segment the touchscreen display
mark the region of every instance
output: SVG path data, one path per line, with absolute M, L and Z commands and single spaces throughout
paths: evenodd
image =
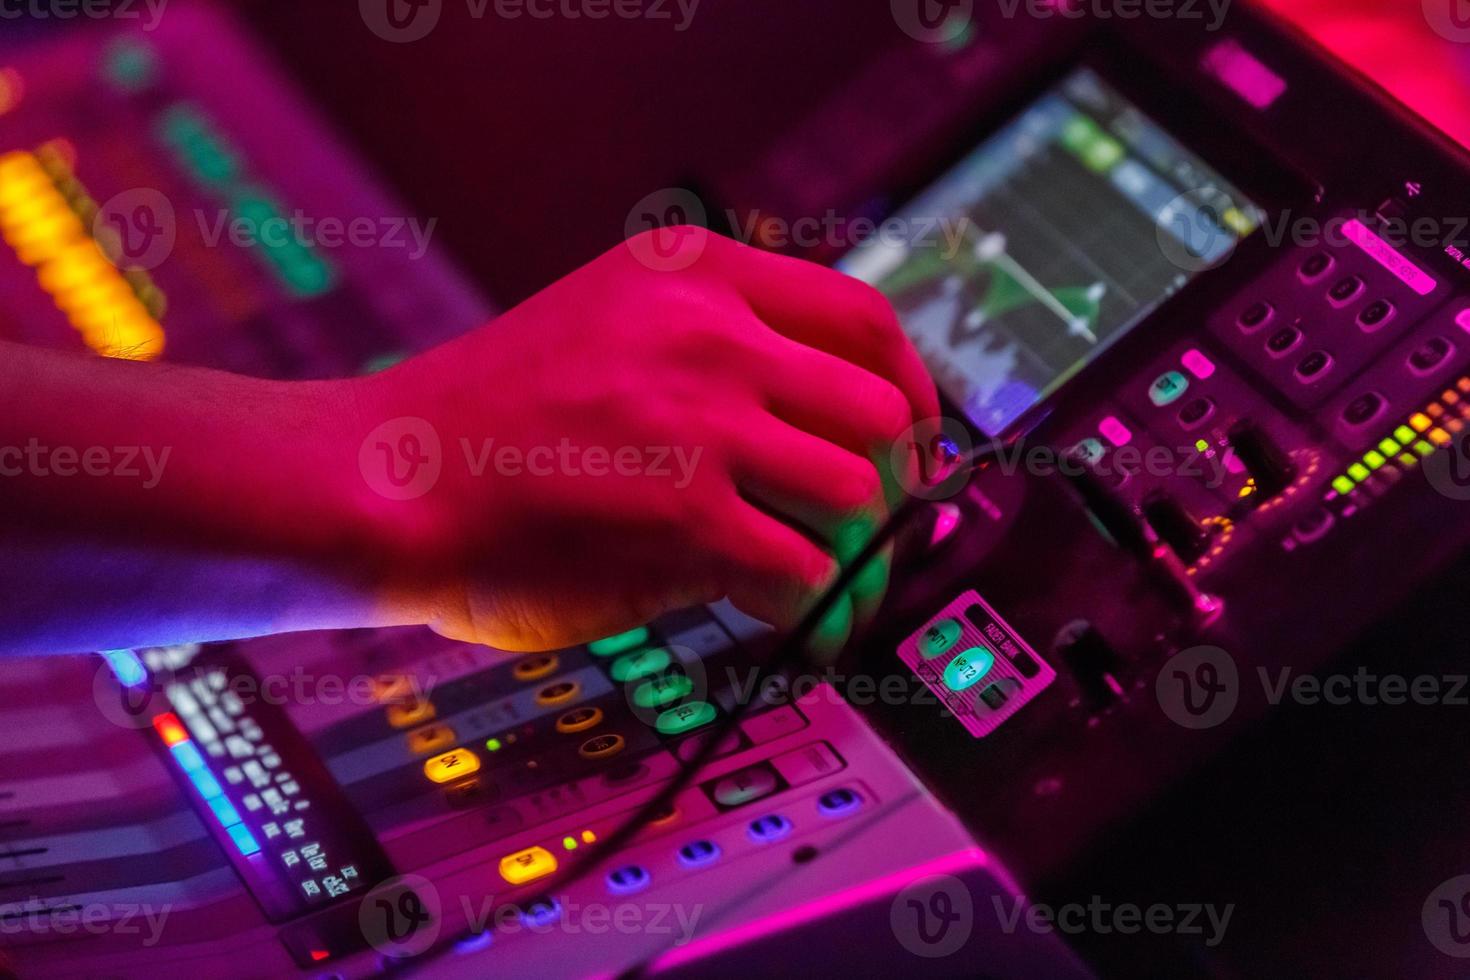
M 1180 142 L 1161 129 L 1089 69 L 1077 70 L 1048 92 L 907 205 L 840 262 L 839 268 L 874 285 L 888 296 L 940 387 L 983 432 L 998 435 L 1198 273 L 1222 261 L 1263 220 L 1258 208 Z

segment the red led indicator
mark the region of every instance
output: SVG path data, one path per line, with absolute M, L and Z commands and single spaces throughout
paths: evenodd
M 171 712 L 167 712 L 156 716 L 153 720 L 154 727 L 166 745 L 172 746 L 189 739 L 188 733 L 176 715 Z

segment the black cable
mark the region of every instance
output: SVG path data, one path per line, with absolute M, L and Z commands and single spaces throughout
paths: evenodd
M 867 565 L 929 501 L 917 496 L 907 497 L 879 528 L 855 558 L 842 567 L 835 581 L 829 586 L 759 668 L 748 700 L 737 702 L 716 727 L 698 737 L 705 739 L 696 753 L 681 765 L 673 779 L 608 837 L 598 841 L 552 875 L 541 893 L 551 895 L 580 881 L 635 837 L 648 823 L 665 812 L 676 797 L 697 777 L 757 699 L 756 695 L 773 676 L 804 657 L 807 644 L 819 624 Z M 1000 443 L 993 440 L 956 459 L 945 478 L 950 480 L 962 470 L 973 470 L 980 462 L 999 451 Z M 440 943 L 401 965 L 410 971 L 437 959 L 458 940 L 478 934 L 470 932 Z

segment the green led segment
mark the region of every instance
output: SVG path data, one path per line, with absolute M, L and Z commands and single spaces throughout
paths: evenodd
M 105 55 L 103 73 L 107 80 L 122 91 L 135 92 L 148 88 L 157 76 L 157 59 L 152 47 L 145 43 L 131 38 L 122 38 L 110 45 Z
M 1333 480 L 1331 486 L 1340 494 L 1345 495 L 1352 492 L 1356 486 L 1353 480 L 1347 476 L 1339 476 Z
M 697 701 L 675 707 L 661 713 L 655 721 L 655 727 L 658 732 L 666 736 L 679 735 L 714 721 L 717 713 L 713 706 L 703 701 Z
M 662 707 L 688 696 L 693 690 L 693 682 L 689 677 L 682 675 L 670 675 L 645 681 L 634 689 L 632 696 L 634 705 L 641 708 L 651 708 Z
M 1363 460 L 1372 470 L 1380 469 L 1386 462 L 1385 456 L 1375 450 L 1371 450 L 1364 455 Z
M 610 668 L 610 673 L 614 681 L 623 683 L 654 675 L 666 669 L 672 661 L 669 651 L 661 647 L 655 647 L 626 655 L 614 661 Z
M 1409 445 L 1417 438 L 1414 432 L 1408 425 L 1401 425 L 1394 430 L 1393 436 L 1401 445 Z
M 276 202 L 258 192 L 245 192 L 233 202 L 233 209 L 238 217 L 246 221 L 258 234 L 258 245 L 264 249 L 266 258 L 292 291 L 303 297 L 319 295 L 331 289 L 334 277 L 331 270 L 312 248 L 292 235 L 289 222 Z
M 647 643 L 650 638 L 650 630 L 645 626 L 641 626 L 634 629 L 598 640 L 588 644 L 589 651 L 596 656 L 610 656 L 625 652 Z
M 1434 447 L 1429 443 L 1420 439 L 1413 446 L 1414 451 L 1420 456 L 1425 457 L 1431 455 L 1434 451 Z
M 1400 463 L 1406 467 L 1411 467 L 1417 463 L 1417 458 L 1407 452 L 1400 454 L 1397 458 Z
M 955 619 L 944 619 L 930 625 L 921 636 L 918 644 L 921 655 L 927 660 L 940 656 L 949 651 L 961 637 L 962 626 Z
M 1378 444 L 1378 450 L 1385 456 L 1392 456 L 1401 451 L 1402 447 L 1400 443 L 1391 438 L 1386 438 Z
M 1356 482 L 1360 483 L 1369 478 L 1370 472 L 1367 467 L 1360 463 L 1354 463 L 1347 468 L 1348 475 Z
M 1203 439 L 1198 439 L 1194 447 L 1200 452 L 1206 452 L 1209 448 L 1209 444 L 1207 440 Z
M 178 155 L 194 177 L 206 184 L 220 184 L 240 177 L 239 156 L 212 124 L 201 112 L 186 104 L 177 104 L 164 112 L 159 119 L 160 136 Z
M 1082 161 L 1085 166 L 1097 173 L 1107 173 L 1124 157 L 1124 150 L 1121 144 L 1101 130 L 1093 120 L 1078 113 L 1069 119 L 1061 131 L 1060 138 L 1062 144 Z
M 955 657 L 944 669 L 943 678 L 945 685 L 955 692 L 961 692 L 977 683 L 985 677 L 994 665 L 994 654 L 985 647 L 977 646 L 968 649 Z
M 492 737 L 487 740 L 485 744 L 486 749 L 491 752 L 497 752 L 504 746 L 499 738 Z

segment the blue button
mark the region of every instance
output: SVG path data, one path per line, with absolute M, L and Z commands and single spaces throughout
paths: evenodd
M 954 657 L 944 669 L 943 678 L 945 685 L 956 693 L 961 692 L 982 680 L 994 665 L 994 654 L 984 646 L 975 646 Z
M 678 855 L 680 862 L 689 867 L 701 867 L 709 865 L 718 860 L 721 853 L 718 845 L 708 840 L 697 840 L 687 844 L 680 848 Z
M 489 929 L 466 936 L 455 942 L 453 947 L 456 954 L 467 955 L 489 948 L 493 943 L 494 935 Z
M 253 835 L 242 822 L 225 828 L 228 834 L 242 855 L 248 856 L 260 852 L 260 846 Z
M 844 788 L 839 788 L 824 794 L 818 799 L 818 809 L 824 816 L 836 818 L 848 815 L 861 807 L 863 800 L 857 793 L 850 789 Z
M 769 843 L 785 837 L 791 833 L 793 826 L 789 819 L 779 814 L 771 814 L 757 818 L 751 822 L 748 828 L 748 832 L 751 839 L 759 843 Z
M 530 926 L 546 926 L 558 920 L 561 914 L 561 906 L 557 900 L 547 896 L 543 896 L 527 901 L 521 910 L 521 921 Z
M 607 885 L 610 892 L 619 895 L 627 895 L 640 891 L 648 886 L 651 882 L 651 875 L 645 868 L 635 865 L 628 865 L 609 872 L 607 876 Z

